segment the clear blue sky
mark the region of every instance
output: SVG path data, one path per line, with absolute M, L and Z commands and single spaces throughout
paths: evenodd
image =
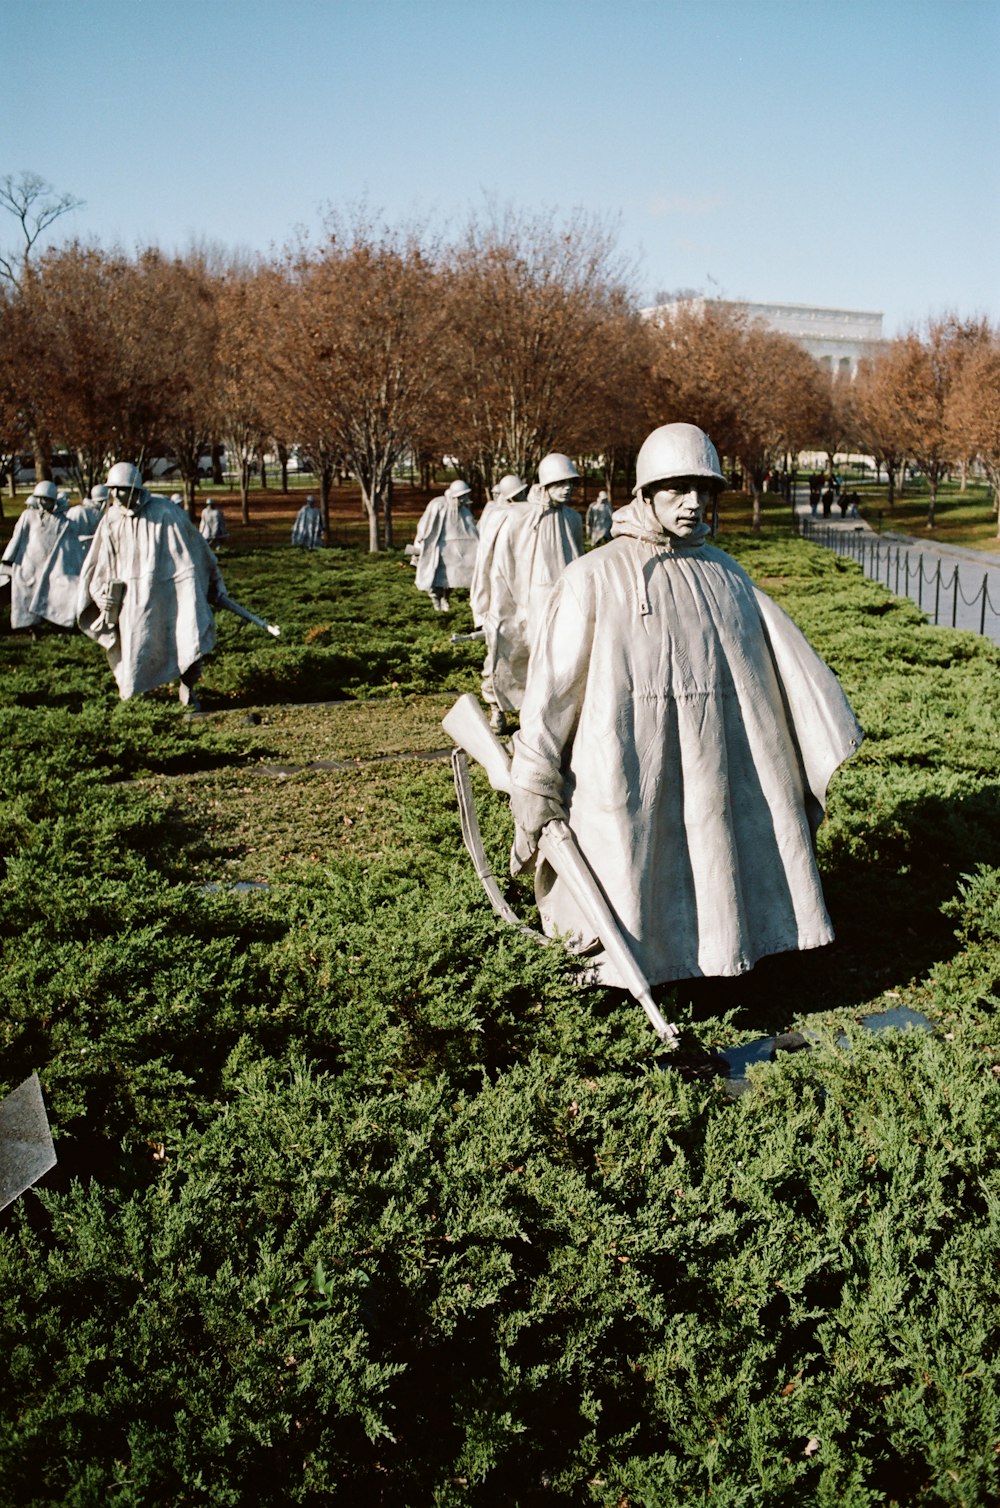
M 30 169 L 87 203 L 60 225 L 61 232 L 134 246 L 154 241 L 172 250 L 198 238 L 262 250 L 287 242 L 298 224 L 316 230 L 322 206 L 366 199 L 392 219 L 415 213 L 452 227 L 488 197 L 534 210 L 586 208 L 615 218 L 621 250 L 639 260 L 639 291 L 692 287 L 729 296 L 884 311 L 886 334 L 950 309 L 1000 320 L 1000 0 L 478 0 L 1 0 L 0 49 L 4 61 L 0 174 Z

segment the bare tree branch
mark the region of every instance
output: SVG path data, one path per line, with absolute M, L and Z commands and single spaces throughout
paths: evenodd
M 32 250 L 45 231 L 61 216 L 83 206 L 84 201 L 67 192 L 59 194 L 38 174 L 24 170 L 17 178 L 9 174 L 0 178 L 0 207 L 13 215 L 20 225 L 25 246 L 18 256 L 0 254 L 0 277 L 14 285 L 19 284 L 18 261 L 22 273 L 29 263 Z

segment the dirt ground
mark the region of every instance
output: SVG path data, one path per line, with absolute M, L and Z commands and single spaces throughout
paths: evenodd
M 253 523 L 263 524 L 274 521 L 291 521 L 310 493 L 318 498 L 318 488 L 298 487 L 286 494 L 270 486 L 267 490 L 251 489 L 249 496 L 250 516 Z M 359 486 L 350 483 L 332 488 L 330 496 L 330 521 L 366 522 Z M 429 491 L 396 482 L 393 493 L 393 518 L 419 518 L 430 499 L 444 490 L 445 483 Z M 240 515 L 240 499 L 238 489 L 226 486 L 215 488 L 207 485 L 199 489 L 197 501 L 199 508 L 209 496 L 221 507 L 229 523 L 238 522 Z

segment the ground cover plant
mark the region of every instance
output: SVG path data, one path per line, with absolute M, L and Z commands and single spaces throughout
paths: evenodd
M 997 1080 L 1000 1075 L 1000 758 L 995 733 L 1000 654 L 978 637 L 931 628 L 846 561 L 799 541 L 735 536 L 726 542 L 837 669 L 869 737 L 835 781 L 819 854 L 838 941 L 827 951 L 769 960 L 745 980 L 657 994 L 684 1031 L 685 1074 L 663 1061 L 639 1009 L 614 992 L 580 992 L 567 957 L 497 923 L 463 855 L 439 719 L 455 692 L 476 687 L 479 647 L 448 642 L 468 612 L 436 616 L 398 557 L 268 550 L 226 562 L 231 594 L 283 624 L 279 642 L 225 620 L 204 680 L 205 716 L 186 718 L 167 692 L 119 705 L 101 652 L 78 636 L 0 636 L 2 811 L 0 1089 L 38 1068 L 57 1140 L 59 1168 L 0 1218 L 0 1501 L 40 1505 L 370 1503 L 390 1505 L 991 1504 L 998 1498 Z M 703 1066 L 705 1049 L 808 1023 L 818 1046 L 752 1072 L 752 1090 L 733 1103 Z M 901 1002 L 926 1012 L 936 1031 L 871 1037 L 857 1027 L 864 1013 Z M 476 777 L 485 842 L 499 874 L 511 831 L 504 807 Z M 530 893 L 519 883 L 511 898 L 530 920 Z

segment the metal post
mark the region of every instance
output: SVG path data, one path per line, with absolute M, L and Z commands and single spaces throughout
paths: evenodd
M 899 595 L 900 556 L 900 548 L 897 544 L 896 550 L 895 573 L 894 591 L 895 595 Z
M 959 587 L 959 571 L 956 564 L 954 573 L 953 588 L 952 628 L 957 626 L 957 611 Z
M 941 585 L 941 562 L 939 559 L 937 563 L 935 582 L 935 592 L 934 621 L 936 627 L 939 622 L 939 608 Z
M 923 557 L 921 556 L 918 561 L 917 601 L 918 607 L 922 609 L 923 564 Z
M 985 623 L 986 609 L 988 594 L 988 573 L 985 573 L 983 578 L 982 595 L 982 601 L 979 632 L 982 636 L 985 631 Z

